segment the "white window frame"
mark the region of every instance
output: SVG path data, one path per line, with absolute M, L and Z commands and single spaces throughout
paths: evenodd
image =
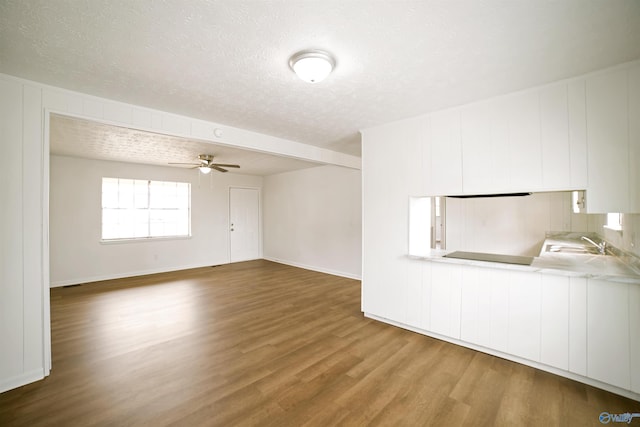
M 605 226 L 605 228 L 616 231 L 622 231 L 623 215 L 622 213 L 607 213 L 607 222 Z
M 101 191 L 101 243 L 112 243 L 191 238 L 191 183 L 182 182 L 103 177 Z M 112 189 L 115 183 L 116 189 Z

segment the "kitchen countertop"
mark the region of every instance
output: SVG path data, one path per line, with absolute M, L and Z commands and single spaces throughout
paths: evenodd
M 640 284 L 640 259 L 611 247 L 613 255 L 558 253 L 545 251 L 546 245 L 580 245 L 586 243 L 580 240 L 581 236 L 596 237 L 591 233 L 548 233 L 539 256 L 535 257 L 530 265 L 522 265 L 444 257 L 443 256 L 454 251 L 434 249 L 426 256 L 417 256 L 409 255 L 409 259 L 415 259 L 461 265 L 466 265 L 520 271 L 527 271 L 575 277 L 583 277 L 616 282 Z

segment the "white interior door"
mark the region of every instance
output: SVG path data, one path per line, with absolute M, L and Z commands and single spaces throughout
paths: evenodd
M 230 262 L 236 262 L 256 259 L 260 258 L 260 212 L 259 189 L 237 188 L 230 188 Z

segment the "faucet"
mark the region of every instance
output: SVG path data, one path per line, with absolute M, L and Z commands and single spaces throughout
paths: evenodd
M 600 255 L 605 255 L 606 251 L 606 243 L 607 242 L 603 241 L 599 244 L 595 243 L 594 241 L 589 238 L 585 236 L 582 236 L 581 239 L 587 241 L 593 245 L 597 248 Z

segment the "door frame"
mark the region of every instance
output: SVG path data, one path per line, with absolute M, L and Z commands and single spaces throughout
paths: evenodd
M 258 229 L 259 243 L 258 259 L 264 259 L 263 248 L 263 219 L 262 196 L 262 187 L 246 186 L 240 186 L 234 185 L 232 186 L 228 186 L 228 205 L 227 228 L 227 255 L 228 263 L 232 263 L 231 256 L 231 193 L 233 189 L 240 189 L 257 190 L 258 194 Z

